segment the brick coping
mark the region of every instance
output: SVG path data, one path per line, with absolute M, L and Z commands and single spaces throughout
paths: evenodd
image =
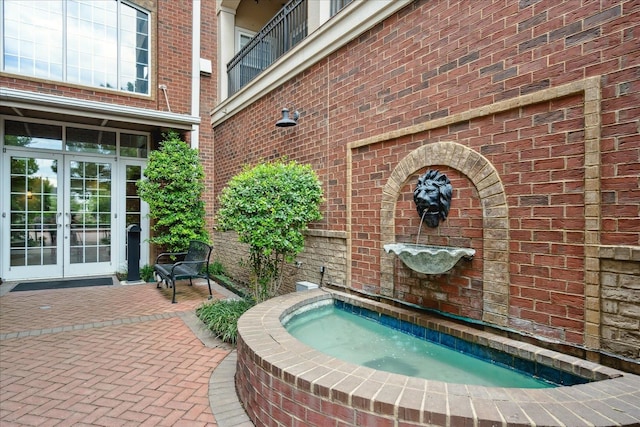
M 256 424 L 264 424 L 269 418 L 291 423 L 340 423 L 344 425 L 361 425 L 374 422 L 380 425 L 393 425 L 394 420 L 413 425 L 482 425 L 486 422 L 501 425 L 618 425 L 631 426 L 640 423 L 640 377 L 584 360 L 438 318 L 332 290 L 320 289 L 289 294 L 265 302 L 249 310 L 239 321 L 238 332 L 236 387 L 247 412 Z M 444 332 L 469 341 L 476 342 L 586 377 L 599 380 L 585 384 L 544 389 L 519 389 L 446 383 L 379 371 L 341 361 L 304 345 L 289 334 L 282 325 L 282 320 L 305 306 L 321 303 L 334 298 Z

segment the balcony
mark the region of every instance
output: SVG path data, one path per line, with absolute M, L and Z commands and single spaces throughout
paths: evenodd
M 299 43 L 306 37 L 308 32 L 307 19 L 307 6 L 308 0 L 291 0 L 260 30 L 252 40 L 239 51 L 227 65 L 228 83 L 229 81 L 228 92 L 229 96 L 233 95 L 279 58 Z
M 270 13 L 267 8 L 274 1 L 236 0 L 217 0 L 219 43 L 218 81 L 219 102 L 211 112 L 211 126 L 217 126 L 274 89 L 328 56 L 392 14 L 411 4 L 413 0 L 292 0 L 281 9 L 275 8 Z

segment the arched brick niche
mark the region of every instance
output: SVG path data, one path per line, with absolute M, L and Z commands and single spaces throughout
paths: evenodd
M 508 227 L 508 210 L 505 192 L 497 171 L 485 157 L 475 151 L 455 142 L 445 141 L 421 146 L 410 153 L 397 164 L 383 190 L 380 216 L 381 220 L 381 244 L 395 243 L 396 205 L 407 180 L 418 171 L 433 165 L 442 165 L 455 169 L 467 177 L 477 189 L 481 204 L 483 233 L 482 258 L 483 269 L 482 276 L 483 285 L 482 320 L 498 325 L 507 326 L 509 300 Z M 388 296 L 394 296 L 394 254 L 387 254 L 381 248 L 381 294 Z

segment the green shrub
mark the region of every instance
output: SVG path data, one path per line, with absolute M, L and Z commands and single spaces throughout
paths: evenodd
M 140 275 L 142 280 L 146 282 L 148 282 L 152 280 L 154 275 L 154 267 L 147 264 L 143 266 L 140 270 Z
M 219 260 L 215 260 L 214 262 L 209 264 L 209 267 L 208 272 L 210 276 L 225 276 L 226 272 L 224 266 Z
M 212 302 L 204 304 L 196 309 L 196 314 L 205 325 L 222 340 L 231 344 L 235 344 L 237 340 L 237 326 L 238 320 L 243 313 L 253 306 L 252 302 L 242 299 L 240 300 L 216 300 Z
M 137 182 L 138 195 L 149 204 L 150 216 L 154 221 L 151 227 L 153 234 L 149 242 L 156 244 L 168 252 L 182 252 L 187 250 L 191 240 L 200 240 L 209 243 L 210 238 L 206 230 L 204 202 L 201 198 L 204 188 L 204 171 L 198 156 L 198 150 L 190 148 L 187 143 L 181 140 L 178 134 L 173 131 L 163 135 L 165 139 L 160 143 L 160 149 L 151 152 L 147 166 L 143 173 L 145 177 Z
M 321 219 L 320 204 L 323 200 L 321 184 L 311 166 L 280 160 L 269 163 L 261 163 L 251 168 L 245 167 L 243 171 L 231 179 L 219 196 L 220 208 L 217 213 L 218 226 L 223 230 L 232 230 L 238 233 L 239 242 L 249 244 L 250 287 L 255 301 L 260 302 L 277 295 L 282 283 L 285 263 L 294 261 L 296 255 L 304 249 L 304 234 L 308 223 Z

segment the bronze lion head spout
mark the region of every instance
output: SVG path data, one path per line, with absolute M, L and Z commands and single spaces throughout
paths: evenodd
M 427 226 L 434 228 L 438 226 L 441 220 L 445 220 L 449 212 L 452 194 L 452 186 L 447 176 L 436 170 L 430 170 L 418 178 L 418 183 L 413 194 L 418 213 Z

